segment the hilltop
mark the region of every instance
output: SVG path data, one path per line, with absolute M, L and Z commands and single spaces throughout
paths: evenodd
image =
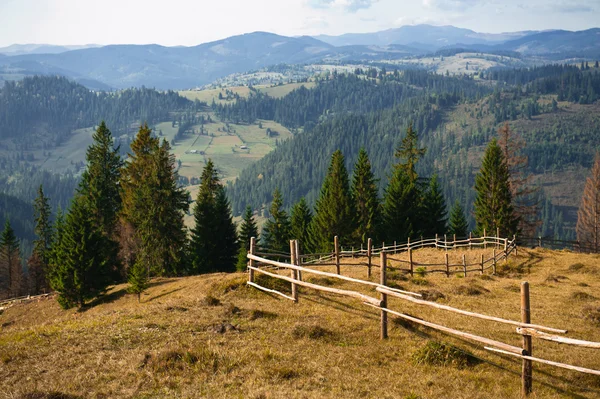
M 0 391 L 10 398 L 47 398 L 50 392 L 59 392 L 68 398 L 132 397 L 137 398 L 245 397 L 254 398 L 391 397 L 429 398 L 446 397 L 451 391 L 454 398 L 497 398 L 519 397 L 521 360 L 488 353 L 479 346 L 396 319 L 390 321 L 390 339 L 380 342 L 378 312 L 353 299 L 301 289 L 298 304 L 246 287 L 246 275 L 237 273 L 154 280 L 141 302 L 126 293 L 126 285 L 117 285 L 85 311 L 62 311 L 53 299 L 14 305 L 0 314 Z M 531 283 L 532 322 L 567 329 L 572 337 L 600 342 L 598 293 L 600 288 L 598 256 L 540 249 L 519 249 L 519 257 L 499 266 L 497 276 L 403 278 L 399 273 L 390 273 L 389 280 L 404 289 L 443 294 L 438 302 L 469 310 L 512 319 L 519 319 L 519 283 L 525 279 Z M 535 364 L 534 391 L 538 397 L 551 398 L 567 397 L 592 398 L 600 393 L 600 378 Z M 391 300 L 391 307 L 421 318 L 519 345 L 521 340 L 513 328 Z M 442 341 L 476 357 L 461 367 L 417 365 L 412 358 L 429 340 Z M 534 346 L 535 356 L 596 369 L 600 368 L 600 358 L 592 355 L 593 351 L 547 342 Z M 316 276 L 307 279 L 318 284 L 359 289 L 356 285 Z M 433 260 L 443 255 L 438 250 L 414 251 L 415 260 Z M 365 270 L 349 266 L 342 269 L 344 275 L 365 277 Z M 288 284 L 264 279 L 262 283 L 284 291 Z M 461 257 L 461 251 L 451 251 L 451 257 Z M 466 252 L 467 257 L 477 256 L 478 251 Z M 372 280 L 379 280 L 376 269 Z

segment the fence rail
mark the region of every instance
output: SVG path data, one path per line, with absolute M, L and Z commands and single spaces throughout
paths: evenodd
M 364 304 L 380 311 L 380 336 L 383 340 L 388 337 L 388 328 L 387 317 L 388 313 L 442 332 L 486 345 L 485 349 L 494 352 L 519 357 L 523 360 L 522 375 L 522 393 L 525 397 L 532 391 L 533 371 L 533 362 L 541 363 L 587 374 L 600 375 L 600 371 L 538 358 L 532 356 L 532 338 L 591 349 L 600 349 L 600 342 L 585 341 L 552 334 L 567 334 L 567 330 L 544 326 L 530 323 L 531 308 L 530 308 L 529 285 L 526 281 L 521 284 L 521 320 L 517 321 L 473 312 L 422 300 L 420 294 L 393 288 L 386 285 L 386 269 L 392 269 L 388 265 L 388 253 L 409 252 L 409 264 L 411 273 L 415 265 L 424 266 L 412 261 L 411 252 L 414 248 L 434 247 L 446 250 L 458 248 L 493 245 L 494 255 L 486 261 L 481 256 L 481 262 L 474 264 L 467 264 L 463 258 L 463 272 L 467 273 L 467 267 L 475 265 L 483 272 L 485 263 L 492 263 L 495 272 L 495 265 L 498 260 L 517 252 L 517 242 L 515 238 L 484 237 L 474 238 L 469 235 L 468 239 L 452 240 L 448 246 L 448 240 L 428 239 L 387 247 L 373 248 L 370 238 L 367 250 L 341 251 L 336 236 L 333 253 L 300 255 L 298 240 L 290 240 L 290 253 L 284 258 L 289 259 L 289 263 L 280 261 L 281 253 L 272 255 L 275 259 L 266 258 L 265 252 L 257 251 L 255 238 L 251 238 L 250 249 L 248 255 L 248 285 L 293 301 L 299 302 L 298 286 L 358 299 Z M 467 316 L 518 327 L 513 331 L 523 337 L 523 346 L 519 347 L 489 338 L 448 327 L 389 309 L 388 304 L 388 296 L 420 305 L 427 306 Z M 372 258 L 378 254 L 380 283 L 342 275 L 340 259 L 344 257 L 367 257 L 367 262 L 348 264 L 354 266 L 366 266 L 371 278 Z M 372 295 L 348 289 L 339 289 L 308 282 L 303 280 L 303 273 L 319 275 L 357 284 L 374 291 Z M 259 285 L 255 278 L 256 272 L 289 282 L 291 286 L 291 295 Z M 323 265 L 336 266 L 336 273 L 319 270 L 315 268 Z M 448 263 L 448 254 L 445 263 L 425 266 L 455 266 Z M 290 271 L 289 277 L 278 272 Z M 503 250 L 496 253 L 497 248 Z

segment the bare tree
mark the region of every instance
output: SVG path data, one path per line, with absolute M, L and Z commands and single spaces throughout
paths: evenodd
M 587 178 L 581 203 L 578 213 L 578 219 L 576 227 L 577 238 L 581 247 L 587 247 L 595 252 L 599 251 L 600 243 L 600 153 L 596 153 L 594 164 L 591 171 L 591 175 Z
M 534 236 L 537 229 L 541 225 L 541 220 L 538 216 L 539 212 L 539 202 L 537 198 L 538 188 L 532 185 L 532 176 L 528 171 L 528 157 L 522 154 L 526 144 L 523 138 L 511 129 L 507 122 L 498 131 L 498 144 L 501 148 L 509 173 L 509 184 L 515 216 L 519 219 L 518 231 L 525 236 Z

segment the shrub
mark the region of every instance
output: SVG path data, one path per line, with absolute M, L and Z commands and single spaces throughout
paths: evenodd
M 206 306 L 217 306 L 221 304 L 220 300 L 211 295 L 206 295 L 208 296 L 204 297 L 203 302 Z
M 302 338 L 307 338 L 315 340 L 324 339 L 329 339 L 334 337 L 334 333 L 318 325 L 312 324 L 314 325 L 296 324 L 292 330 L 292 336 L 297 339 Z
M 414 270 L 414 274 L 415 274 L 419 277 L 424 278 L 427 272 L 427 270 L 423 267 L 418 267 Z
M 480 295 L 488 292 L 490 291 L 481 286 L 476 284 L 472 284 L 470 285 L 461 285 L 455 288 L 454 287 L 454 292 L 459 295 L 474 296 Z
M 269 319 L 273 319 L 277 317 L 276 313 L 260 310 L 253 310 L 250 312 L 249 319 L 251 320 L 262 319 L 260 318 Z
M 444 299 L 445 297 L 443 293 L 437 290 L 432 289 L 430 290 L 421 290 L 417 292 L 422 295 L 422 299 L 429 301 L 436 301 L 440 299 Z

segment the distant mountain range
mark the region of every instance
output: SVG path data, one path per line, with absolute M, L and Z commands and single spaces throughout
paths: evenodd
M 67 76 L 95 89 L 122 88 L 143 85 L 160 89 L 181 89 L 199 86 L 233 73 L 242 72 L 280 63 L 297 64 L 316 62 L 324 59 L 347 60 L 370 60 L 393 59 L 433 52 L 441 49 L 462 48 L 480 52 L 515 51 L 526 57 L 554 60 L 577 58 L 600 59 L 600 28 L 574 32 L 561 30 L 540 32 L 530 31 L 495 34 L 478 33 L 471 30 L 447 26 L 415 25 L 372 33 L 309 37 L 287 37 L 265 32 L 256 32 L 232 37 L 191 47 L 168 47 L 157 45 L 137 45 L 79 46 L 84 48 L 73 49 L 69 46 L 31 45 L 13 45 L 0 50 L 0 77 L 7 74 L 31 75 L 36 74 L 58 74 Z

